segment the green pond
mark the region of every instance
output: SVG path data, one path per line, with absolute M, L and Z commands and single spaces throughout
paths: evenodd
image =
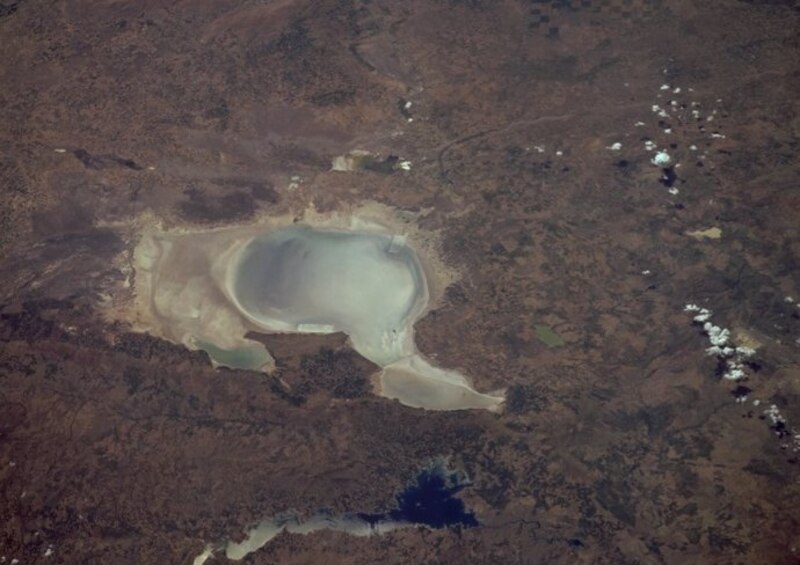
M 232 368 L 239 369 L 257 370 L 267 363 L 270 357 L 265 348 L 255 345 L 251 347 L 245 347 L 233 349 L 223 349 L 211 343 L 199 340 L 197 340 L 196 345 L 205 352 L 218 364 Z

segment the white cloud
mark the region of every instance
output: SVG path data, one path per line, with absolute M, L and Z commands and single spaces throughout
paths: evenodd
M 669 154 L 665 151 L 660 151 L 650 160 L 654 165 L 661 166 L 669 164 L 671 162 L 671 158 Z

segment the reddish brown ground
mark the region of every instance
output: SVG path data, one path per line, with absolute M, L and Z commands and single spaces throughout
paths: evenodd
M 800 199 L 797 188 L 800 129 L 798 11 L 793 1 L 569 0 L 544 3 L 518 0 L 311 0 L 261 2 L 21 2 L 0 3 L 0 223 L 0 556 L 26 563 L 190 563 L 207 542 L 238 535 L 260 518 L 288 510 L 382 511 L 422 464 L 443 455 L 475 481 L 462 495 L 484 525 L 468 531 L 403 530 L 368 540 L 331 533 L 281 537 L 249 558 L 250 563 L 798 563 L 800 552 L 799 454 L 758 416 L 772 402 L 800 430 L 800 309 L 784 297 L 800 298 Z M 508 409 L 501 416 L 482 412 L 431 413 L 409 409 L 369 394 L 370 367 L 338 335 L 319 341 L 270 337 L 280 367 L 276 376 L 211 369 L 206 358 L 103 320 L 102 294 L 123 292 L 119 258 L 135 244 L 134 218 L 149 211 L 170 226 L 218 226 L 305 208 L 332 209 L 367 199 L 421 213 L 424 229 L 441 230 L 445 260 L 465 276 L 447 291 L 445 304 L 418 324 L 417 344 L 441 366 L 461 368 L 484 390 L 509 386 Z M 717 324 L 753 335 L 762 343 L 747 403 L 738 405 L 703 350 L 708 343 L 681 310 L 688 300 L 709 306 Z M 330 158 L 356 148 L 412 161 L 410 172 L 329 173 Z M 643 145 L 647 136 L 679 161 L 677 195 L 669 194 Z M 551 349 L 536 337 L 536 324 L 554 328 L 565 344 Z M 697 241 L 684 232 L 721 227 L 722 239 Z M 650 107 L 672 108 L 669 118 L 659 118 Z

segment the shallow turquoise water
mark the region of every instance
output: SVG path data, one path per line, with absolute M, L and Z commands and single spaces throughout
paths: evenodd
M 269 361 L 270 357 L 266 349 L 258 345 L 233 349 L 224 349 L 205 341 L 197 340 L 196 345 L 205 352 L 218 364 L 232 368 L 240 369 L 257 370 L 262 367 Z
M 293 226 L 256 237 L 244 249 L 237 265 L 232 291 L 240 307 L 257 324 L 272 331 L 328 332 L 343 331 L 352 338 L 355 348 L 367 358 L 383 366 L 411 353 L 410 326 L 428 299 L 423 272 L 415 253 L 403 240 L 379 233 L 312 229 L 307 227 Z

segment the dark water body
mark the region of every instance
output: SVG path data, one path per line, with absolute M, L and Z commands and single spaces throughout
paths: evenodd
M 448 470 L 444 462 L 437 462 L 421 471 L 412 483 L 397 494 L 395 508 L 383 513 L 356 513 L 336 514 L 328 510 L 321 511 L 305 520 L 293 512 L 265 520 L 250 530 L 246 539 L 240 542 L 228 540 L 225 545 L 226 558 L 238 561 L 267 544 L 282 532 L 305 534 L 322 530 L 340 531 L 358 536 L 368 536 L 385 533 L 401 528 L 412 526 L 426 526 L 432 528 L 464 528 L 477 527 L 479 523 L 473 512 L 469 511 L 461 500 L 454 496 L 469 483 L 459 471 Z
M 416 480 L 397 495 L 397 507 L 389 512 L 377 514 L 357 514 L 359 518 L 371 524 L 383 522 L 396 522 L 423 525 L 433 528 L 440 528 L 457 526 L 466 527 L 475 527 L 479 525 L 474 513 L 469 511 L 462 500 L 455 497 L 466 485 L 460 474 L 438 466 L 425 469 L 417 476 Z

